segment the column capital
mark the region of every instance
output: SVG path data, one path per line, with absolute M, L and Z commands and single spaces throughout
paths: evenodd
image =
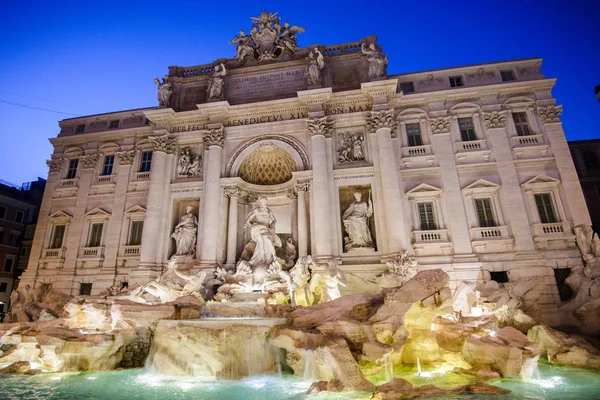
M 307 192 L 310 188 L 310 183 L 307 179 L 306 181 L 299 181 L 295 184 L 294 189 L 295 192 Z
M 290 189 L 286 192 L 286 196 L 290 199 L 294 200 L 298 198 L 298 195 L 296 190 L 295 187 Z
M 325 117 L 308 119 L 306 121 L 308 130 L 311 137 L 315 136 L 320 135 L 327 137 L 331 137 L 332 132 L 334 123 L 332 121 L 328 121 L 328 117 L 326 115 Z
M 389 110 L 375 111 L 371 111 L 371 115 L 366 121 L 367 125 L 367 129 L 369 133 L 374 133 L 378 130 L 384 128 L 389 128 L 393 134 L 397 127 L 398 123 L 394 117 L 394 109 L 387 109 Z
M 60 172 L 65 159 L 64 157 L 58 157 L 60 158 L 51 159 L 46 161 L 46 163 L 49 168 L 49 173 L 51 173 Z
M 128 165 L 132 164 L 135 156 L 136 151 L 134 150 L 130 150 L 126 151 L 121 151 L 116 153 L 117 156 L 119 160 L 119 164 L 122 165 Z
M 95 153 L 97 154 L 84 155 L 79 157 L 83 169 L 90 169 L 95 168 L 99 159 L 99 154 Z
M 225 138 L 224 137 L 224 129 L 221 125 L 221 127 L 214 129 L 207 130 L 203 131 L 204 135 L 204 142 L 206 147 L 214 146 L 223 147 Z
M 238 187 L 225 187 L 224 190 L 226 196 L 230 198 L 236 197 L 234 198 L 240 197 L 240 191 Z
M 440 117 L 428 117 L 427 120 L 432 133 L 435 134 L 450 133 L 452 118 L 452 116 Z
M 537 112 L 543 124 L 554 123 L 560 123 L 560 116 L 563 110 L 563 106 L 561 105 L 555 106 L 557 105 L 552 105 L 544 107 L 537 107 Z
M 172 138 L 166 134 L 161 136 L 149 136 L 148 138 L 151 144 L 152 144 L 153 152 L 157 152 L 158 151 L 163 152 L 169 154 L 175 154 L 176 150 L 176 139 Z
M 499 111 L 483 112 L 482 114 L 484 125 L 486 129 L 490 129 L 505 128 L 506 124 L 508 111 L 504 110 L 505 111 Z

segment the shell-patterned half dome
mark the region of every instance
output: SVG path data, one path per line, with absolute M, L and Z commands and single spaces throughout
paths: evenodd
M 296 170 L 296 163 L 290 154 L 285 150 L 270 144 L 266 144 L 261 146 L 248 155 L 242 163 L 239 170 L 239 177 L 249 183 L 260 185 L 277 185 L 289 181 L 292 177 L 292 172 Z

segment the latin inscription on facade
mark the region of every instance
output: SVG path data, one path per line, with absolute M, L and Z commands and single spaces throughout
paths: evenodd
M 292 93 L 308 88 L 304 74 L 304 67 L 281 71 L 272 72 L 255 75 L 232 76 L 227 78 L 225 89 L 225 98 L 229 100 L 248 100 L 258 98 L 270 98 Z

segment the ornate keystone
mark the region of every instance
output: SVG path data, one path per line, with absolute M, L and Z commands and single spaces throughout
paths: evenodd
M 555 106 L 551 106 L 544 107 L 538 107 L 537 112 L 541 119 L 544 124 L 549 123 L 560 122 L 560 116 L 563 110 L 563 105 Z
M 369 133 L 375 133 L 378 129 L 385 128 L 390 128 L 393 134 L 397 128 L 398 122 L 394 118 L 394 109 L 378 111 L 371 111 L 371 116 L 366 120 L 367 124 L 367 128 Z
M 206 147 L 214 146 L 218 146 L 222 148 L 224 145 L 224 131 L 223 126 L 219 128 L 204 131 L 204 142 Z
M 83 169 L 90 169 L 95 168 L 99 159 L 99 155 L 97 154 L 92 154 L 90 155 L 85 155 L 80 157 L 79 159 L 82 165 Z
M 61 157 L 55 159 L 47 160 L 46 162 L 49 168 L 49 173 L 56 172 L 60 172 L 61 169 L 65 159 Z
M 443 117 L 427 118 L 427 121 L 432 132 L 434 134 L 450 133 L 452 118 L 452 116 Z
M 176 150 L 176 143 L 175 139 L 169 137 L 166 134 L 162 136 L 151 136 L 148 138 L 151 143 L 153 147 L 153 151 L 160 151 L 169 154 L 175 154 Z
M 330 137 L 333 130 L 333 122 L 328 121 L 327 117 L 322 117 L 320 118 L 306 119 L 308 130 L 311 136 L 322 135 L 326 137 Z
M 484 122 L 485 129 L 505 128 L 506 126 L 507 115 L 507 111 L 493 111 L 489 113 L 484 113 L 482 114 Z
M 116 153 L 117 156 L 119 160 L 119 164 L 122 165 L 128 165 L 132 164 L 135 156 L 135 150 L 130 150 L 128 151 L 121 151 Z

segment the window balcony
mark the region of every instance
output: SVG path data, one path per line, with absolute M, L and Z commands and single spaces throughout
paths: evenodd
M 75 177 L 77 178 L 59 180 L 57 185 L 57 189 L 63 189 L 78 188 L 79 178 Z
M 510 138 L 510 142 L 514 157 L 517 158 L 523 158 L 546 157 L 548 153 L 549 145 L 545 143 L 543 134 L 536 134 L 538 135 L 518 136 L 514 136 Z
M 563 236 L 572 234 L 570 221 L 563 221 L 565 222 L 549 223 L 538 223 L 532 225 L 534 232 L 534 236 Z
M 138 257 L 140 254 L 141 245 L 128 245 L 124 246 L 120 246 L 120 252 L 122 257 Z
M 497 226 L 495 227 L 478 227 L 470 229 L 471 235 L 471 240 L 484 240 L 505 239 L 509 238 L 508 226 Z
M 435 162 L 435 158 L 432 152 L 432 145 L 423 145 L 419 146 L 410 146 L 401 148 L 402 160 L 403 166 L 406 168 L 421 168 L 434 166 Z
M 104 251 L 105 247 L 104 246 L 101 246 L 97 247 L 84 247 L 80 249 L 79 259 L 80 258 L 103 258 L 104 256 Z
M 413 231 L 412 234 L 413 249 L 418 256 L 448 255 L 452 254 L 452 246 L 448 238 L 448 232 L 445 228 L 440 230 L 423 230 Z
M 137 181 L 146 181 L 150 180 L 150 173 L 149 171 L 147 172 L 137 172 L 134 177 L 134 180 Z
M 403 147 L 402 150 L 402 157 L 415 157 L 431 155 L 432 153 L 431 149 L 432 145 L 423 145 L 419 146 L 415 146 Z
M 45 259 L 59 259 L 64 258 L 65 250 L 67 250 L 63 247 L 64 248 L 49 248 L 43 249 L 42 254 L 42 258 Z
M 116 176 L 114 175 L 100 175 L 96 177 L 94 181 L 94 185 L 115 185 L 116 181 Z
M 466 141 L 456 142 L 455 145 L 456 152 L 461 152 L 480 151 L 487 150 L 487 143 L 485 139 L 484 140 L 480 140 Z
M 510 251 L 514 251 L 514 241 L 509 234 L 508 226 L 498 226 L 494 227 L 479 227 L 471 228 L 470 231 L 472 246 L 475 253 L 493 253 Z

